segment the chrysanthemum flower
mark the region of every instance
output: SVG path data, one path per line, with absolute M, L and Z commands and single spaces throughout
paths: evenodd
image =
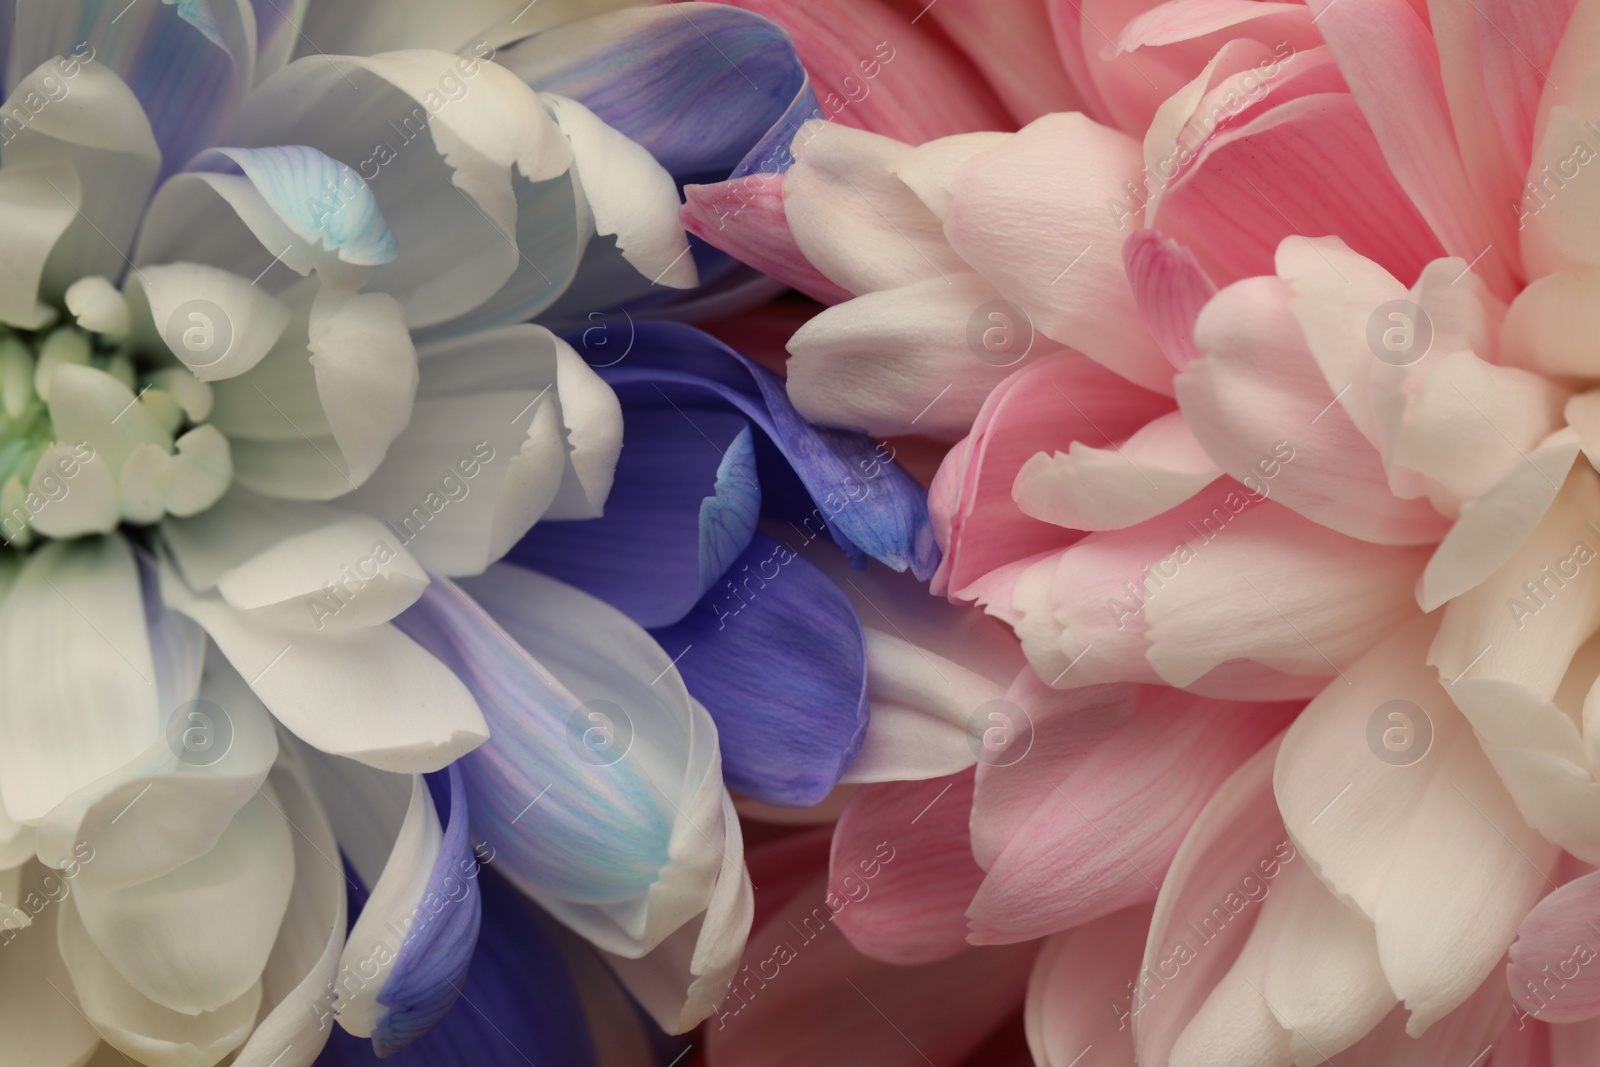
M 977 601 L 1015 627 L 1037 675 L 1012 690 L 1043 738 L 1072 754 L 979 769 L 969 840 L 981 871 L 948 864 L 944 887 L 906 897 L 936 920 L 899 940 L 863 922 L 856 944 L 886 955 L 937 943 L 1022 939 L 1092 921 L 1050 941 L 1037 969 L 1028 1014 L 1038 1061 L 1067 1064 L 1090 1046 L 1139 1064 L 1444 1063 L 1495 1053 L 1495 1062 L 1582 1063 L 1600 1011 L 1587 967 L 1596 879 L 1577 876 L 1596 860 L 1597 774 L 1585 713 L 1597 627 L 1586 564 L 1598 553 L 1589 295 L 1596 256 L 1592 219 L 1594 13 L 1587 4 L 1410 4 L 1377 0 L 1233 6 L 1180 1 L 1158 5 L 1048 5 L 1056 28 L 1108 23 L 1104 54 L 1063 53 L 1088 113 L 1040 116 L 1017 133 L 976 133 L 917 143 L 825 125 L 800 131 L 793 166 L 752 215 L 718 214 L 740 191 L 721 186 L 690 196 L 691 225 L 831 304 L 791 341 L 790 390 L 799 410 L 820 422 L 955 441 L 933 484 L 931 505 L 946 555 L 934 590 Z M 1216 700 L 1317 697 L 1272 744 L 1269 703 L 1241 709 L 1202 742 L 1183 739 L 1206 701 L 1169 692 L 1188 708 L 1135 751 L 1119 749 L 1148 714 L 1133 689 L 1156 682 Z M 1140 796 L 1164 813 L 1118 823 L 1072 785 L 1170 766 L 1173 780 Z M 1078 1015 L 1093 1000 L 1127 1009 Z M 1199 783 L 1197 752 L 1217 760 Z M 1154 917 L 1124 909 L 1155 899 Z M 1005 866 L 1019 848 L 1033 869 Z
M 422 1035 L 460 996 L 479 921 L 514 921 L 516 905 L 479 906 L 478 863 L 501 857 L 512 882 L 652 983 L 682 966 L 647 1002 L 671 1026 L 689 1026 L 715 1004 L 691 988 L 703 922 L 708 953 L 737 957 L 748 921 L 738 830 L 721 777 L 714 728 L 656 643 L 615 611 L 558 581 L 490 568 L 538 521 L 598 517 L 609 493 L 624 431 L 617 396 L 567 341 L 529 319 L 567 326 L 673 299 L 707 267 L 710 306 L 743 299 L 751 276 L 703 249 L 693 255 L 677 220 L 677 177 L 724 178 L 786 115 L 805 85 L 783 33 L 745 13 L 701 5 L 595 14 L 611 5 L 150 3 L 16 4 L 0 33 L 7 91 L 0 148 L 0 507 L 6 545 L 0 643 L 10 690 L 0 709 L 0 898 L 4 911 L 0 1044 L 30 1064 L 83 1064 L 101 1041 L 142 1064 L 311 1064 L 336 1022 L 386 1056 Z M 602 779 L 571 719 L 612 694 L 639 709 L 632 764 Z M 760 58 L 771 89 L 729 108 L 721 89 Z M 535 761 L 496 782 L 491 768 L 533 735 L 551 774 Z M 648 83 L 677 92 L 669 108 L 625 107 Z M 494 731 L 500 748 L 445 771 Z

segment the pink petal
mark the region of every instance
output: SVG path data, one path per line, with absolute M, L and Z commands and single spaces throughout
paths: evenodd
M 1303 862 L 1287 836 L 1272 797 L 1272 768 L 1278 745 L 1272 742 L 1239 767 L 1204 806 L 1175 855 L 1156 906 L 1134 995 L 1135 1040 L 1140 1064 L 1166 1067 L 1175 1044 L 1208 996 L 1228 972 L 1247 941 L 1259 910 L 1250 905 L 1288 863 Z
M 831 282 L 804 258 L 789 228 L 784 209 L 781 175 L 760 174 L 710 185 L 689 185 L 684 188 L 685 203 L 679 214 L 685 229 L 739 260 L 826 304 L 837 304 L 851 299 L 852 294 Z
M 1065 353 L 1046 357 L 1013 373 L 990 393 L 979 412 L 970 436 L 948 454 L 930 491 L 930 508 L 945 555 L 931 585 L 933 593 L 962 595 L 976 579 L 1014 561 L 1071 543 L 1077 537 L 1055 525 L 1026 516 L 1013 500 L 1012 487 L 1018 471 L 1036 453 L 1064 450 L 1076 440 L 1097 446 L 1127 436 L 1152 419 L 1171 410 L 1171 400 L 1135 386 L 1080 355 Z
M 1201 354 L 1193 339 L 1194 324 L 1202 308 L 1216 293 L 1216 287 L 1187 248 L 1163 236 L 1155 228 L 1134 231 L 1123 245 L 1124 267 L 1131 285 L 1142 322 L 1173 366 L 1180 371 Z
M 943 0 L 925 10 L 978 67 L 1020 126 L 1046 113 L 1083 110 L 1082 98 L 1068 79 L 1052 38 L 1045 0 Z
M 1120 254 L 1125 225 L 1106 206 L 1127 198 L 1129 184 L 1142 182 L 1142 157 L 1138 144 L 1126 135 L 1094 123 L 1079 114 L 1057 114 L 1038 119 L 999 146 L 974 156 L 956 173 L 944 230 L 956 252 L 1031 317 L 1034 327 L 1047 336 L 1081 352 L 1133 382 L 1158 392 L 1169 393 L 1172 368 L 1141 324 Z
M 1320 93 L 1289 100 L 1240 127 L 1226 129 L 1206 142 L 1198 161 L 1165 190 L 1156 220 L 1186 235 L 1193 248 L 1203 248 L 1222 276 L 1230 278 L 1272 273 L 1273 255 L 1281 239 L 1292 235 L 1336 233 L 1361 254 L 1381 264 L 1402 280 L 1415 278 L 1425 264 L 1443 254 L 1441 246 L 1395 180 L 1354 98 L 1344 93 Z
M 1279 502 L 1332 529 L 1379 544 L 1424 544 L 1439 540 L 1449 523 L 1425 501 L 1394 498 L 1379 455 L 1350 419 L 1307 346 L 1301 327 L 1289 310 L 1290 288 L 1277 278 L 1252 278 L 1224 289 L 1203 310 L 1196 326 L 1196 342 L 1207 357 L 1191 363 L 1176 381 L 1181 406 L 1196 437 L 1223 469 L 1249 485 L 1261 486 L 1270 471 L 1270 493 Z
M 1427 27 L 1405 0 L 1310 0 L 1320 32 L 1331 47 L 1394 176 L 1448 252 L 1475 263 L 1474 270 L 1503 298 L 1514 290 L 1513 273 L 1497 240 L 1497 231 L 1480 209 L 1457 148 L 1439 68 L 1439 55 Z
M 1074 441 L 1067 453 L 1036 453 L 1019 472 L 1012 491 L 1018 506 L 1025 514 L 1071 529 L 1110 530 L 1136 525 L 1183 503 L 1222 474 L 1188 428 L 1181 412 L 1169 412 L 1144 426 L 1125 441 L 1100 448 Z
M 1298 704 L 1246 704 L 1202 698 L 1166 688 L 1118 686 L 1054 692 L 1029 688 L 1046 701 L 1027 709 L 1034 720 L 1034 750 L 1014 765 L 981 764 L 973 810 L 974 840 L 984 839 L 987 854 L 1004 838 L 968 911 L 973 943 L 1004 943 L 1044 936 L 1152 899 L 1187 830 L 1214 791 L 1250 756 L 1289 722 Z M 1075 733 L 1081 725 L 1102 739 L 1087 751 Z M 991 817 L 999 818 L 1002 827 L 986 826 Z
M 983 79 L 962 54 L 930 29 L 929 22 L 916 22 L 879 0 L 810 0 L 803 4 L 785 0 L 718 0 L 771 19 L 790 33 L 801 61 L 812 80 L 823 113 L 844 125 L 884 134 L 914 144 L 957 133 L 1013 128 L 1010 117 Z
M 1530 167 L 1537 114 L 1557 47 L 1576 0 L 1479 0 L 1471 5 L 1439 4 L 1430 30 L 1438 46 L 1443 83 L 1467 175 L 1478 196 L 1480 208 L 1492 226 L 1513 270 L 1519 268 L 1519 247 L 1513 224 L 1530 204 L 1524 202 L 1524 183 Z
M 909 968 L 880 963 L 858 953 L 837 929 L 834 913 L 854 906 L 827 894 L 825 879 L 818 878 L 753 933 L 728 998 L 706 1026 L 707 1060 L 710 1067 L 927 1067 L 954 1067 L 1021 1006 L 1034 946 L 971 949 L 941 962 Z
M 1600 1017 L 1600 967 L 1593 966 L 1600 957 L 1600 934 L 1595 923 L 1600 914 L 1600 871 L 1574 880 L 1547 895 L 1527 914 L 1517 932 L 1517 939 L 1511 946 L 1506 976 L 1512 995 L 1523 1011 L 1548 1023 L 1570 1023 Z
M 1039 1067 L 1068 1067 L 1090 1050 L 1095 1050 L 1095 1058 L 1078 1060 L 1079 1067 L 1134 1067 L 1131 987 L 1136 979 L 1152 911 L 1147 907 L 1134 907 L 1050 938 L 1041 949 L 1029 982 L 1026 1017 L 1029 1045 Z
M 931 963 L 958 954 L 968 948 L 966 910 L 984 875 L 973 860 L 968 828 L 973 796 L 973 774 L 970 769 L 951 776 L 916 782 L 897 782 L 863 786 L 842 816 L 835 832 L 828 890 L 837 899 L 852 902 L 838 917 L 839 928 L 858 951 L 882 962 L 904 965 Z

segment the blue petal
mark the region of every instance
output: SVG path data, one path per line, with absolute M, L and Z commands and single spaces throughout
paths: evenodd
M 632 759 L 601 767 L 578 760 L 569 744 L 571 718 L 581 701 L 454 583 L 441 579 L 431 582 L 417 603 L 394 619 L 396 625 L 452 669 L 474 695 L 491 729 L 491 739 L 461 761 L 477 836 L 491 843 L 520 883 L 569 900 L 604 904 L 647 891 L 666 862 L 674 821 Z M 590 635 L 568 620 L 550 619 L 550 625 L 569 625 L 575 645 L 607 635 Z M 614 655 L 627 654 L 628 647 L 611 650 Z M 647 724 L 635 723 L 641 735 Z
M 219 48 L 227 47 L 215 18 L 212 13 L 208 0 L 161 0 L 167 6 L 175 6 L 179 15 L 182 19 L 195 27 Z
M 455 765 L 427 777 L 440 816 L 448 812 L 439 854 L 395 963 L 376 999 L 390 1009 L 373 1031 L 371 1042 L 378 1056 L 388 1056 L 417 1040 L 434 1026 L 455 1003 L 478 940 L 481 909 L 477 875 L 479 870 L 468 833 L 468 807 L 460 767 Z
M 718 579 L 749 542 L 761 507 L 751 432 L 745 419 L 733 413 L 667 410 L 630 412 L 624 420 L 624 444 L 603 518 L 588 521 L 538 523 L 508 555 L 510 560 L 575 586 L 607 602 L 647 628 L 679 621 Z
M 681 623 L 653 633 L 665 648 L 689 648 L 677 665 L 691 693 L 706 706 L 718 726 L 725 780 L 730 788 L 765 803 L 788 806 L 814 806 L 831 791 L 860 748 L 868 722 L 866 649 L 861 623 L 849 601 L 820 570 L 790 549 L 759 532 L 729 570 L 727 579 L 710 592 Z
M 636 324 L 635 343 L 626 360 L 598 371 L 617 390 L 625 410 L 669 404 L 704 404 L 708 396 L 720 398 L 762 429 L 808 493 L 809 514 L 786 515 L 809 540 L 825 528 L 856 563 L 868 555 L 901 572 L 909 568 L 920 581 L 929 579 L 940 561 L 923 489 L 870 438 L 855 432 L 812 426 L 797 413 L 788 399 L 782 380 L 707 334 L 679 323 L 642 321 Z M 764 461 L 761 469 L 762 491 L 770 503 L 782 482 Z
M 394 261 L 398 252 L 397 240 L 380 213 L 377 201 L 366 181 L 352 168 L 314 148 L 301 145 L 286 145 L 255 149 L 225 148 L 206 154 L 201 163 L 213 166 L 219 155 L 236 163 L 287 227 L 300 238 L 337 254 L 343 262 L 360 265 L 377 265 Z
M 759 16 L 728 6 L 692 3 L 636 8 L 595 17 L 541 33 L 495 56 L 536 88 L 576 98 L 606 122 L 648 149 L 679 182 L 723 180 L 804 98 L 807 113 L 816 107 L 807 79 L 785 30 Z
M 525 1067 L 526 1063 L 588 1067 L 596 1061 L 582 1005 L 559 951 L 517 894 L 487 867 L 478 876 L 482 900 L 483 932 L 477 952 L 461 984 L 461 1000 L 430 1033 L 381 1061 L 370 1043 L 336 1028 L 316 1067 L 350 1067 L 382 1064 L 391 1067 Z

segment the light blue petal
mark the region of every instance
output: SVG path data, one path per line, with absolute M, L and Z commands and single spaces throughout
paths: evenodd
M 178 14 L 182 19 L 195 27 L 217 46 L 226 49 L 227 45 L 222 36 L 221 31 L 211 10 L 209 0 L 162 0 L 163 4 L 176 7 Z
M 731 789 L 767 804 L 811 807 L 827 796 L 858 752 L 869 722 L 865 637 L 853 607 L 831 580 L 789 547 L 758 533 L 721 581 L 681 623 L 653 633 L 665 648 L 689 648 L 677 665 L 691 693 L 704 704 L 717 724 L 725 780 Z
M 699 572 L 702 591 L 710 589 L 750 543 L 759 517 L 761 497 L 753 441 L 749 428 L 745 426 L 727 449 L 717 470 L 713 495 L 702 500 L 699 511 Z
M 927 507 L 926 492 L 878 445 L 864 434 L 810 425 L 794 409 L 779 378 L 707 334 L 676 322 L 638 321 L 634 344 L 626 360 L 598 371 L 618 392 L 625 408 L 678 405 L 704 405 L 710 397 L 720 398 L 759 426 L 804 488 L 804 504 L 799 506 L 785 490 L 784 481 L 763 459 L 761 471 L 764 510 L 790 522 L 809 540 L 827 530 L 853 560 L 874 557 L 897 571 L 911 570 L 921 581 L 930 578 L 940 559 Z
M 573 623 L 559 604 L 521 603 L 529 626 L 501 617 L 510 634 L 454 583 L 435 578 L 417 603 L 396 618 L 394 623 L 453 670 L 469 688 L 490 725 L 491 739 L 461 761 L 476 834 L 493 845 L 505 866 L 521 883 L 568 900 L 598 904 L 625 899 L 648 890 L 667 861 L 674 817 L 632 760 L 601 767 L 576 758 L 569 723 L 583 702 L 610 697 L 615 705 L 638 707 L 642 701 L 621 678 L 614 689 L 604 674 L 617 674 L 613 658 L 629 656 L 630 648 Z M 584 701 L 517 642 L 535 640 L 526 630 L 535 624 L 553 628 L 537 635 L 544 661 L 565 660 L 569 673 L 597 676 L 572 682 L 583 687 Z M 491 568 L 489 580 L 513 568 Z M 568 640 L 566 648 L 551 648 L 551 641 Z M 651 724 L 634 722 L 641 734 Z M 590 647 L 598 639 L 610 647 Z M 538 618 L 542 606 L 550 616 Z
M 372 1032 L 371 1044 L 378 1056 L 387 1057 L 426 1034 L 456 1002 L 478 941 L 481 909 L 477 863 L 469 836 L 468 804 L 459 765 L 453 765 L 445 771 L 426 776 L 436 807 L 446 821 L 440 850 L 395 963 L 376 999 L 389 1009 Z
M 370 187 L 354 169 L 310 146 L 286 145 L 255 149 L 223 148 L 204 154 L 199 163 L 213 166 L 221 156 L 236 163 L 288 228 L 301 239 L 336 253 L 343 262 L 360 265 L 377 265 L 393 261 L 398 253 L 397 240 L 385 221 Z
M 701 598 L 748 543 L 759 515 L 761 499 L 748 420 L 736 413 L 691 407 L 679 410 L 625 410 L 623 447 L 603 516 L 595 521 L 538 523 L 507 555 L 508 561 L 547 574 L 603 600 L 646 628 L 678 622 Z

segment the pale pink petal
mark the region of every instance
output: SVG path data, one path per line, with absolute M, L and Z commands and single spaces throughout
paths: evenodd
M 1487 1060 L 1492 1047 L 1497 1057 L 1500 1051 L 1496 1035 L 1502 1033 L 1509 1011 L 1508 999 L 1496 975 L 1487 980 L 1459 1007 L 1434 1024 L 1418 1038 L 1408 1034 L 1405 1008 L 1397 1007 L 1361 1041 L 1331 1061 L 1339 1067 L 1463 1067 L 1499 1067 L 1499 1059 Z
M 861 1067 L 955 1067 L 1022 1004 L 1035 947 L 1027 945 L 972 949 L 937 963 L 908 968 L 876 962 L 858 953 L 837 929 L 836 913 L 853 906 L 829 894 L 821 877 L 793 897 L 773 918 L 753 933 L 727 999 L 706 1025 L 707 1062 L 713 1067 L 814 1067 L 818 1064 Z
M 1511 994 L 1523 1011 L 1548 1023 L 1569 1023 L 1600 1017 L 1600 968 L 1592 966 L 1600 957 L 1600 932 L 1596 928 L 1596 919 L 1600 914 L 1600 871 L 1567 883 L 1541 900 L 1525 917 L 1511 946 L 1506 975 Z
M 1301 862 L 1272 801 L 1272 769 L 1278 746 L 1274 741 L 1239 767 L 1211 798 L 1195 820 L 1173 860 L 1156 905 L 1134 994 L 1135 1039 L 1140 1063 L 1152 1067 L 1167 1067 L 1175 1045 L 1215 988 L 1228 975 L 1250 935 L 1259 912 L 1256 905 L 1286 865 Z M 1257 1003 L 1252 1023 L 1282 1032 L 1263 1003 Z M 1287 1035 L 1283 1035 L 1281 1051 L 1287 1053 Z
M 1110 113 L 1090 73 L 1090 65 L 1098 61 L 1096 57 L 1100 49 L 1111 44 L 1111 39 L 1084 25 L 1083 0 L 1045 0 L 1049 21 L 1054 34 L 1057 51 L 1069 81 L 1085 101 L 1082 111 L 1096 121 L 1104 123 L 1111 121 Z M 1134 13 L 1153 4 L 1142 2 L 1132 7 Z
M 1291 235 L 1337 233 L 1356 251 L 1381 264 L 1402 279 L 1413 279 L 1426 263 L 1445 251 L 1396 182 L 1354 98 L 1344 93 L 1319 93 L 1290 100 L 1235 128 L 1227 128 L 1207 141 L 1198 160 L 1165 190 L 1155 222 L 1182 233 L 1221 277 L 1234 278 L 1272 272 L 1273 254 L 1282 239 Z
M 1155 391 L 1170 393 L 1172 368 L 1141 323 L 1120 254 L 1128 223 L 1107 210 L 1107 205 L 1126 198 L 1129 184 L 1141 182 L 1142 160 L 1138 144 L 1126 135 L 1096 124 L 1080 114 L 1057 114 L 1038 119 L 1000 146 L 972 157 L 957 173 L 944 231 L 957 252 L 1030 316 L 1037 331 L 1079 351 L 1134 382 Z
M 1240 3 L 1229 0 L 1172 0 L 1166 4 L 1130 3 L 1125 0 L 1087 0 L 1082 4 L 1086 46 L 1091 53 L 1090 70 L 1119 127 L 1134 132 L 1143 131 L 1162 102 L 1193 78 L 1228 40 L 1249 36 L 1275 47 L 1285 55 L 1320 44 L 1308 10 L 1299 4 Z
M 1030 977 L 1025 1016 L 1029 1046 L 1039 1067 L 1134 1067 L 1131 982 L 1136 978 L 1151 914 L 1150 907 L 1133 907 L 1053 937 L 1042 946 Z
M 1590 691 L 1600 671 L 1600 644 L 1590 641 L 1600 629 L 1600 569 L 1593 565 L 1600 549 L 1600 479 L 1587 463 L 1575 463 L 1555 498 L 1532 533 L 1489 578 L 1449 603 L 1428 660 L 1448 682 L 1448 694 L 1468 719 L 1523 816 L 1547 838 L 1590 863 L 1600 860 L 1600 786 L 1594 779 L 1600 703 Z
M 1431 30 L 1438 47 L 1443 83 L 1467 175 L 1478 196 L 1480 209 L 1496 232 L 1496 244 L 1505 249 L 1513 271 L 1520 268 L 1520 253 L 1513 225 L 1526 208 L 1523 185 L 1530 165 L 1537 111 L 1554 55 L 1575 0 L 1479 0 L 1472 4 L 1434 4 Z
M 1315 647 L 1327 642 L 1329 657 L 1352 657 L 1382 630 L 1373 630 L 1392 609 L 1389 600 L 1405 588 L 1380 594 L 1364 583 L 1350 615 L 1341 606 L 1319 612 L 1308 641 L 1297 636 L 1271 606 L 1273 596 L 1287 599 L 1275 578 L 1265 595 L 1239 580 L 1239 558 L 1269 552 L 1279 560 L 1268 569 L 1278 573 L 1299 571 L 1304 595 L 1337 604 L 1349 576 L 1347 559 L 1377 568 L 1388 582 L 1396 572 L 1382 549 L 1353 545 L 1335 535 L 1317 535 L 1306 545 L 1278 542 L 1282 520 L 1242 521 L 1254 509 L 1283 510 L 1228 479 L 1220 479 L 1177 508 L 1131 528 L 1091 534 L 1065 550 L 1038 559 L 1010 579 L 1011 607 L 1024 652 L 1041 677 L 1057 687 L 1074 687 L 1112 681 L 1171 682 L 1162 672 L 1182 675 L 1193 692 L 1253 699 L 1285 699 L 1318 691 L 1321 677 L 1335 672 L 1338 660 L 1324 660 Z M 1299 677 L 1245 658 L 1255 651 L 1293 669 Z M 1227 661 L 1194 677 L 1196 657 Z M 1192 657 L 1185 658 L 1185 643 L 1209 628 Z M 1207 557 L 1218 557 L 1217 564 L 1187 577 Z M 1207 604 L 1220 585 L 1227 593 L 1214 607 Z M 1157 654 L 1152 640 L 1167 642 Z M 1423 565 L 1418 554 L 1412 574 Z
M 1077 440 L 1066 453 L 1036 453 L 1019 471 L 1012 491 L 1023 514 L 1070 529 L 1111 530 L 1138 524 L 1184 502 L 1222 473 L 1191 433 L 1181 412 L 1169 412 L 1141 428 L 1125 441 L 1099 448 Z
M 1436 47 L 1422 19 L 1402 0 L 1309 0 L 1319 30 L 1331 49 L 1384 154 L 1392 173 L 1448 253 L 1476 263 L 1473 269 L 1500 295 L 1509 296 L 1515 285 L 1504 251 L 1496 246 L 1497 233 L 1479 206 L 1457 148 L 1448 111 Z
M 1046 113 L 1082 110 L 1082 97 L 1069 81 L 1051 35 L 1046 0 L 943 0 L 925 9 L 980 70 L 1020 126 Z
M 1424 544 L 1439 540 L 1449 523 L 1424 500 L 1401 500 L 1391 495 L 1380 457 L 1346 412 L 1309 349 L 1300 326 L 1290 310 L 1291 289 L 1277 278 L 1252 278 L 1224 289 L 1203 310 L 1196 326 L 1196 341 L 1206 357 L 1191 363 L 1176 381 L 1180 404 L 1196 436 L 1223 469 L 1238 479 L 1261 479 L 1264 463 L 1279 466 L 1270 488 L 1275 499 L 1311 519 L 1350 536 L 1382 544 Z
M 1423 659 L 1437 622 L 1421 615 L 1342 673 L 1297 719 L 1282 742 L 1274 777 L 1276 799 L 1290 834 L 1324 882 L 1376 926 L 1378 954 L 1390 987 L 1411 1014 L 1406 1028 L 1414 1037 L 1463 1003 L 1496 967 L 1514 936 L 1516 924 L 1542 892 L 1558 851 L 1524 823 L 1466 719 L 1451 705 L 1449 692 Z
M 793 150 L 798 161 L 783 175 L 783 202 L 791 233 L 806 259 L 837 285 L 858 295 L 887 290 L 960 273 L 968 269 L 945 240 L 940 220 L 892 170 L 912 156 L 912 147 L 894 139 L 832 123 L 814 121 L 802 126 L 795 136 Z
M 827 309 L 800 328 L 789 342 L 788 392 L 798 411 L 813 422 L 857 429 L 878 437 L 918 434 L 953 443 L 967 433 L 991 391 L 1025 361 L 1040 359 L 1056 348 L 1040 339 L 1000 365 L 979 355 L 986 350 L 969 342 L 970 323 L 991 307 L 1003 323 L 989 328 L 997 330 L 1025 329 L 998 300 L 1000 295 L 979 275 L 964 272 L 869 294 Z
M 785 215 L 781 175 L 758 174 L 710 185 L 689 185 L 684 187 L 685 202 L 680 214 L 685 229 L 737 259 L 828 305 L 848 301 L 852 294 L 831 282 L 807 261 L 796 244 Z
M 998 132 L 976 132 L 941 138 L 915 147 L 891 165 L 890 170 L 919 197 L 927 208 L 942 222 L 947 215 L 953 195 L 951 189 L 956 175 L 964 164 L 974 156 L 1005 143 L 1011 135 Z
M 1584 170 L 1596 157 L 1591 124 L 1600 106 L 1600 81 L 1591 74 L 1585 76 L 1574 99 L 1564 104 L 1547 99 L 1543 134 L 1536 146 L 1527 176 L 1530 184 L 1519 204 L 1519 226 L 1526 271 L 1536 278 L 1562 268 L 1589 270 L 1600 265 L 1600 233 L 1595 220 L 1597 201 L 1592 183 L 1582 180 Z
M 1223 663 L 1244 658 L 1296 676 L 1325 677 L 1338 672 L 1415 614 L 1413 589 L 1428 557 L 1428 548 L 1378 546 L 1341 535 L 1269 501 L 1234 515 L 1225 505 L 1199 520 L 1188 552 L 1152 570 L 1161 585 L 1149 593 L 1143 611 L 1149 648 L 1145 658 L 1167 684 L 1189 686 Z
M 1552 434 L 1526 455 L 1526 462 L 1513 463 L 1490 487 L 1461 505 L 1459 517 L 1428 562 L 1418 589 L 1417 601 L 1424 611 L 1434 610 L 1489 578 L 1516 550 L 1536 528 L 1555 499 L 1579 451 L 1580 419 L 1573 416 L 1582 397 L 1573 397 L 1567 406 L 1568 418 L 1574 426 Z
M 838 917 L 839 928 L 859 952 L 884 962 L 903 965 L 929 963 L 959 954 L 968 947 L 966 910 L 984 875 L 973 859 L 968 830 L 973 794 L 973 774 L 970 769 L 945 778 L 863 786 L 839 820 L 834 837 L 828 891 L 838 900 L 852 902 Z
M 717 0 L 763 16 L 781 25 L 792 36 L 801 62 L 810 75 L 823 116 L 850 127 L 874 131 L 914 144 L 957 133 L 1013 128 L 1009 115 L 970 61 L 923 21 L 916 21 L 879 0 L 809 0 L 805 4 L 782 0 Z
M 1299 705 L 1250 704 L 1206 699 L 1166 688 L 1111 686 L 1044 696 L 1051 704 L 1027 709 L 1034 718 L 1034 744 L 1041 749 L 1008 766 L 1002 763 L 980 764 L 973 814 L 974 838 L 985 838 L 987 853 L 1000 836 L 1006 837 L 968 911 L 973 943 L 1006 943 L 1047 935 L 1152 899 L 1187 829 L 1215 790 L 1245 760 L 1285 726 Z M 1091 749 L 1078 738 L 1051 739 L 1051 732 L 1075 732 L 1081 721 L 1096 736 L 1117 722 Z M 998 828 L 987 828 L 990 790 L 996 790 Z
M 1216 292 L 1216 287 L 1187 248 L 1151 229 L 1134 231 L 1123 245 L 1124 266 L 1133 290 L 1141 321 L 1174 367 L 1181 371 L 1200 354 L 1193 337 L 1194 326 L 1200 311 Z
M 1600 326 L 1600 272 L 1581 270 L 1562 270 L 1534 280 L 1512 302 L 1506 314 L 1501 340 L 1506 362 L 1558 376 L 1600 377 L 1600 362 L 1593 341 Z
M 1172 400 L 1135 386 L 1081 355 L 1064 353 L 1042 358 L 1014 372 L 987 396 L 968 437 L 948 454 L 930 490 L 930 510 L 944 556 L 930 586 L 935 594 L 963 596 L 973 582 L 1005 565 L 1072 542 L 1077 535 L 1026 515 L 1013 499 L 1012 488 L 1018 472 L 1032 455 L 1068 448 L 1076 441 L 1098 446 L 1131 434 L 1149 421 L 1172 410 Z

